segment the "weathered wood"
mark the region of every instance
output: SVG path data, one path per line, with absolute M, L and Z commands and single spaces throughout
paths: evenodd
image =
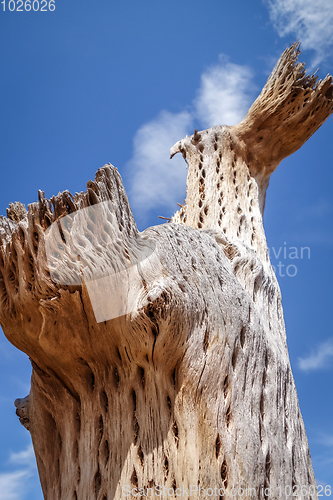
M 317 498 L 308 444 L 289 361 L 279 286 L 270 264 L 262 220 L 266 190 L 270 175 L 281 159 L 299 148 L 333 111 L 331 76 L 318 84 L 297 61 L 299 48 L 297 44 L 286 50 L 257 100 L 239 125 L 215 127 L 182 140 L 172 148 L 171 155 L 181 151 L 189 165 L 186 203 L 169 223 L 138 232 L 119 173 L 111 164 L 100 168 L 85 192 L 72 197 L 67 191 L 47 201 L 41 191 L 38 202 L 30 205 L 27 213 L 17 203 L 0 222 L 0 321 L 8 340 L 30 357 L 33 369 L 29 399 L 15 401 L 19 418 L 31 433 L 44 495 L 47 500 L 112 500 L 143 493 L 157 496 L 165 486 L 164 497 L 189 496 L 197 498 L 209 495 L 219 499 L 244 498 L 255 499 L 284 498 L 285 486 L 304 486 L 295 498 Z M 123 315 L 97 323 L 93 291 L 97 279 L 103 278 L 102 308 L 113 307 L 120 293 L 125 298 Z M 50 225 L 63 222 L 68 215 L 76 226 L 67 235 L 58 230 L 63 242 L 51 239 Z M 98 217 L 88 207 L 103 207 Z M 79 213 L 88 213 L 81 224 Z M 62 281 L 67 272 L 70 282 Z

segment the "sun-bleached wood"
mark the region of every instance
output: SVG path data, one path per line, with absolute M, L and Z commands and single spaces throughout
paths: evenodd
M 33 369 L 29 397 L 15 401 L 20 421 L 31 433 L 44 495 L 47 500 L 110 500 L 124 498 L 129 490 L 147 493 L 147 489 L 166 487 L 165 498 L 183 497 L 199 498 L 211 487 L 218 500 L 283 498 L 286 485 L 299 492 L 293 498 L 316 499 L 315 482 L 307 440 L 290 366 L 279 286 L 270 264 L 262 220 L 265 197 L 270 175 L 284 157 L 299 148 L 333 111 L 331 76 L 317 83 L 297 61 L 300 47 L 296 44 L 285 51 L 260 95 L 240 125 L 215 127 L 179 141 L 171 150 L 171 156 L 181 151 L 189 166 L 186 203 L 169 223 L 138 232 L 119 173 L 112 165 L 104 165 L 87 185 L 87 191 L 73 196 L 66 191 L 49 200 L 39 191 L 39 201 L 29 205 L 27 213 L 21 203 L 12 204 L 0 223 L 0 324 L 10 342 L 30 357 Z M 137 291 L 136 308 L 127 314 L 106 321 L 96 322 L 86 283 L 61 285 L 52 281 L 45 250 L 45 240 L 48 228 L 63 217 L 102 202 L 108 202 L 102 216 L 90 221 L 91 231 L 82 233 L 82 244 L 85 249 L 92 243 L 91 260 L 97 259 L 99 249 L 92 244 L 103 239 L 107 255 L 139 247 L 142 240 L 154 242 L 154 251 L 133 275 L 133 289 Z M 112 291 L 106 290 L 112 301 Z

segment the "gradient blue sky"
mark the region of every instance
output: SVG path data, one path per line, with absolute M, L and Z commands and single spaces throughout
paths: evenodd
M 186 168 L 182 158 L 169 159 L 168 149 L 178 140 L 198 129 L 224 123 L 231 125 L 240 121 L 260 91 L 279 56 L 287 46 L 299 38 L 302 43 L 302 58 L 310 71 L 319 68 L 320 78 L 333 71 L 333 5 L 331 0 L 303 0 L 239 1 L 208 0 L 204 3 L 194 0 L 153 0 L 115 2 L 111 0 L 55 0 L 55 12 L 10 12 L 0 4 L 0 170 L 0 214 L 5 215 L 9 202 L 20 201 L 26 204 L 37 200 L 37 189 L 43 189 L 48 197 L 65 189 L 72 192 L 84 190 L 87 182 L 103 164 L 110 162 L 120 170 L 140 230 L 161 223 L 158 215 L 171 216 L 185 196 Z M 283 161 L 272 177 L 268 191 L 264 221 L 273 264 L 281 267 L 278 276 L 282 292 L 289 351 L 301 409 L 305 422 L 317 483 L 333 485 L 333 397 L 332 263 L 333 238 L 332 163 L 333 117 L 297 153 Z M 42 500 L 28 432 L 18 422 L 13 404 L 14 399 L 28 395 L 31 371 L 29 360 L 0 335 L 0 500 Z M 286 276 L 287 266 L 296 266 L 297 275 Z M 290 258 L 290 247 L 296 247 L 299 259 Z M 309 247 L 304 253 L 301 260 L 301 247 Z M 288 267 L 289 274 L 295 274 L 295 268 Z

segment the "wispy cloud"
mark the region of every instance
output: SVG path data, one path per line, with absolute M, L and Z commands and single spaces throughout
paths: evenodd
M 32 444 L 30 444 L 27 448 L 17 453 L 13 452 L 10 455 L 9 462 L 16 465 L 22 465 L 26 466 L 30 468 L 34 468 L 36 464 L 35 459 L 35 457 Z
M 223 124 L 234 125 L 238 123 L 242 120 L 253 101 L 254 90 L 252 71 L 246 66 L 238 65 L 230 62 L 226 56 L 220 54 L 219 59 L 219 63 L 208 68 L 201 76 L 201 85 L 197 93 L 197 97 L 194 103 L 195 113 L 203 126 L 205 128 Z
M 183 159 L 178 155 L 171 161 L 169 157 L 170 147 L 179 140 L 193 133 L 194 123 L 196 128 L 201 129 L 223 124 L 232 125 L 237 123 L 243 119 L 255 96 L 252 71 L 247 67 L 229 62 L 226 56 L 221 55 L 217 64 L 211 66 L 202 74 L 200 87 L 197 91 L 194 101 L 182 112 L 175 114 L 164 110 L 153 120 L 143 125 L 136 133 L 134 139 L 134 149 L 132 157 L 126 166 L 130 183 L 129 197 L 133 210 L 137 212 L 136 218 L 144 221 L 152 209 L 163 211 L 162 215 L 171 216 L 177 209 L 177 202 L 182 202 L 186 194 L 186 171 Z
M 20 452 L 11 454 L 8 462 L 8 466 L 15 467 L 16 470 L 8 472 L 4 472 L 0 473 L 0 500 L 23 500 L 28 494 L 33 479 L 37 480 L 36 464 L 32 446 L 30 444 L 28 447 Z
M 172 210 L 171 215 L 177 208 L 177 202 L 182 201 L 185 194 L 186 184 L 186 171 L 184 167 L 182 158 L 176 158 L 176 161 L 170 161 L 169 147 L 189 133 L 192 123 L 192 115 L 186 111 L 174 114 L 163 110 L 157 118 L 143 125 L 136 133 L 134 139 L 134 150 L 133 155 L 127 166 L 131 179 L 131 186 L 129 196 L 133 210 L 140 209 L 140 214 L 143 220 L 151 208 L 168 209 Z
M 26 490 L 26 482 L 31 476 L 31 472 L 28 470 L 23 470 L 10 473 L 6 473 L 0 474 L 0 500 L 21 500 L 24 498 Z
M 316 350 L 311 353 L 308 357 L 304 358 L 298 358 L 298 364 L 300 369 L 304 371 L 317 370 L 326 368 L 332 366 L 333 358 L 333 337 L 327 341 L 319 345 Z
M 332 53 L 333 37 L 333 32 L 332 28 L 333 22 L 333 17 L 332 0 L 266 0 L 271 19 L 280 36 L 290 35 L 291 34 L 300 39 L 303 49 L 312 49 L 316 51 L 316 56 L 313 62 L 314 67 L 326 57 Z

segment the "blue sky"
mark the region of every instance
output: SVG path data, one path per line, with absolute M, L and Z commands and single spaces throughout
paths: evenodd
M 260 91 L 278 58 L 285 48 L 299 38 L 302 43 L 302 60 L 322 78 L 333 71 L 333 5 L 331 0 L 303 0 L 239 1 L 208 0 L 204 3 L 194 0 L 155 0 L 115 2 L 111 0 L 55 0 L 55 12 L 10 12 L 6 1 L 6 11 L 0 6 L 0 170 L 0 214 L 5 215 L 9 202 L 20 201 L 26 204 L 36 201 L 38 188 L 50 196 L 68 188 L 72 192 L 84 190 L 87 182 L 103 164 L 110 162 L 120 170 L 140 230 L 162 222 L 158 215 L 171 216 L 185 197 L 186 169 L 182 158 L 169 159 L 169 148 L 188 133 L 219 124 L 234 124 L 241 120 Z M 332 162 L 333 117 L 297 152 L 283 161 L 272 177 L 268 191 L 264 221 L 273 264 L 276 268 L 282 292 L 289 351 L 301 409 L 305 422 L 317 483 L 333 485 L 333 393 L 332 264 L 333 237 Z M 28 432 L 17 421 L 13 401 L 28 394 L 31 370 L 29 360 L 0 335 L 0 500 L 42 500 Z

